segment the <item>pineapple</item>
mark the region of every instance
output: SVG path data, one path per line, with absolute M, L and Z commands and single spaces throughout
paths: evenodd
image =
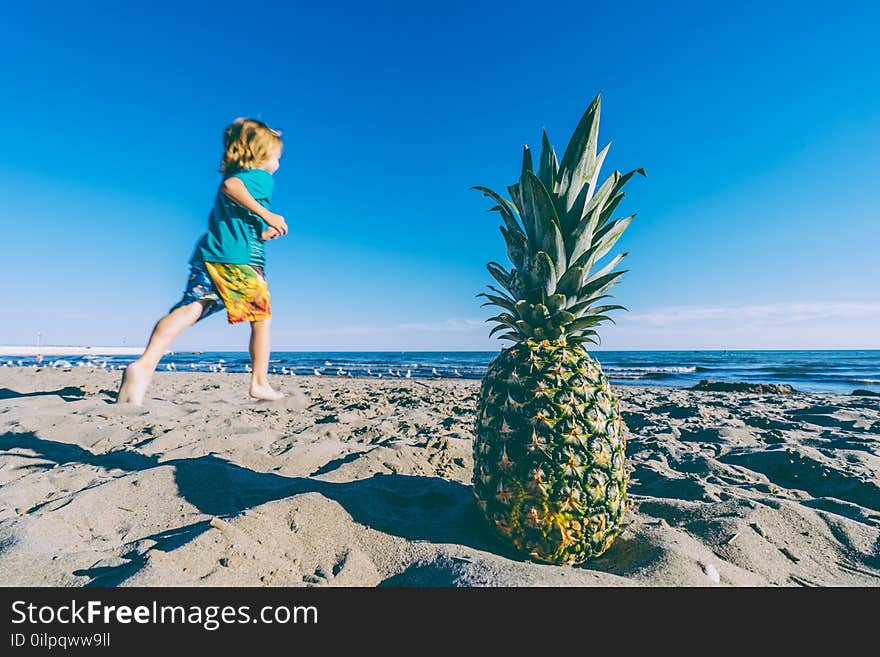
M 489 320 L 497 324 L 490 332 L 515 343 L 502 351 L 489 367 L 481 386 L 475 430 L 473 483 L 476 502 L 495 531 L 521 552 L 538 561 L 556 564 L 579 564 L 606 551 L 620 530 L 626 506 L 625 431 L 618 404 L 600 364 L 589 355 L 583 343 L 597 343 L 597 325 L 610 318 L 604 313 L 625 307 L 599 304 L 624 271 L 612 271 L 627 253 L 618 254 L 597 271 L 593 271 L 636 215 L 610 220 L 623 195 L 622 188 L 642 168 L 623 174 L 616 170 L 600 186 L 596 183 L 610 144 L 596 153 L 601 97 L 597 96 L 586 110 L 565 151 L 560 165 L 545 131 L 537 174 L 528 145 L 524 150 L 520 182 L 508 187 L 511 201 L 484 187 L 474 187 L 492 199 L 503 221 L 501 229 L 512 265 L 509 271 L 494 261 L 486 266 L 500 286 L 480 295 L 502 311 Z

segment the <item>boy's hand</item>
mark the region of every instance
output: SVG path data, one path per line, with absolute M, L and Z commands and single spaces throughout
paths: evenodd
M 261 235 L 262 241 L 267 241 L 275 239 L 281 236 L 281 233 L 276 229 L 272 227 L 268 227 Z
M 288 227 L 283 216 L 272 212 L 266 211 L 262 217 L 266 224 L 278 231 L 279 236 L 288 234 Z

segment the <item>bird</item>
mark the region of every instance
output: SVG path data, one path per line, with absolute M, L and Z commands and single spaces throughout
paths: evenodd
M 432 370 L 432 375 L 435 377 L 439 377 L 440 375 L 437 370 L 436 367 L 433 367 Z
M 408 369 L 404 377 L 408 379 L 411 378 L 411 370 Z
M 458 377 L 460 377 L 462 376 L 458 370 L 456 368 L 454 371 L 454 375 Z
M 313 372 L 315 376 L 321 376 L 321 372 L 316 368 L 313 368 Z

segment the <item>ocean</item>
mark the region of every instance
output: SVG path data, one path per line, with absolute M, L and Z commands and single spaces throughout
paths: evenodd
M 790 384 L 800 391 L 851 393 L 855 388 L 880 392 L 880 350 L 754 351 L 612 351 L 596 350 L 592 352 L 614 385 L 689 387 L 703 379 Z M 497 352 L 272 352 L 270 371 L 279 374 L 373 377 L 450 378 L 480 379 Z M 246 352 L 181 352 L 166 354 L 159 366 L 160 371 L 248 371 L 249 359 Z M 53 367 L 92 366 L 120 370 L 136 356 L 91 356 L 44 357 L 42 366 Z M 35 357 L 17 358 L 0 356 L 0 366 L 36 366 Z

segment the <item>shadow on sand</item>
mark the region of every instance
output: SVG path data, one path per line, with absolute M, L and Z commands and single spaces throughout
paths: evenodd
M 0 388 L 0 400 L 13 399 L 42 396 L 59 396 L 65 401 L 73 401 L 85 398 L 87 393 L 79 387 L 73 386 L 69 386 L 55 390 L 20 392 L 7 388 Z
M 0 434 L 0 450 L 19 448 L 31 450 L 43 458 L 58 464 L 81 463 L 129 472 L 138 472 L 161 466 L 173 466 L 180 495 L 204 514 L 228 518 L 262 504 L 300 494 L 315 492 L 338 502 L 358 523 L 382 532 L 411 540 L 458 544 L 515 558 L 486 531 L 484 521 L 478 512 L 469 486 L 437 477 L 380 474 L 367 479 L 338 483 L 250 470 L 213 455 L 160 461 L 157 457 L 126 450 L 97 454 L 76 445 L 42 439 L 32 432 Z M 90 586 L 115 586 L 134 574 L 143 565 L 143 556 L 135 552 L 124 556 L 132 561 L 121 566 L 96 568 L 78 571 L 73 574 L 93 577 Z M 195 538 L 210 527 L 208 520 L 147 537 L 157 542 L 156 549 L 171 550 Z M 37 512 L 44 504 L 39 504 L 28 511 Z

